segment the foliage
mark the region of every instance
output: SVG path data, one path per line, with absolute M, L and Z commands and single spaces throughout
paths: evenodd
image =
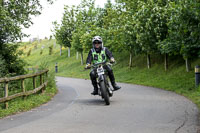
M 27 111 L 31 109 L 47 102 L 57 93 L 56 85 L 55 80 L 55 76 L 53 72 L 51 71 L 48 72 L 48 77 L 44 76 L 48 81 L 48 85 L 45 89 L 44 93 L 39 93 L 28 96 L 24 99 L 20 97 L 13 100 L 9 101 L 9 107 L 8 109 L 4 109 L 4 105 L 2 102 L 0 105 L 0 118 L 13 114 L 20 112 Z M 18 81 L 17 81 L 9 83 L 9 95 L 15 94 L 23 91 L 21 90 L 23 89 L 18 89 L 21 84 L 21 80 L 20 80 Z M 33 90 L 33 79 L 31 78 L 29 78 L 24 80 L 26 91 L 31 90 Z M 38 70 L 34 69 L 31 71 L 28 72 L 30 73 L 34 73 L 38 71 L 43 70 L 47 68 L 49 68 L 49 64 L 45 61 L 42 61 L 41 65 L 40 63 Z M 4 96 L 3 84 L 0 84 L 0 98 Z M 36 81 L 36 86 L 39 86 L 40 84 L 40 78 L 41 77 L 37 76 Z M 40 56 L 38 55 L 38 57 L 42 57 Z M 28 59 L 30 57 L 29 55 Z M 39 58 L 38 60 L 40 60 Z
M 42 9 L 42 7 L 39 0 L 30 0 L 32 1 L 26 0 L 0 0 L 0 58 L 2 66 L 0 75 L 3 76 L 9 75 L 9 73 L 14 73 L 17 75 L 24 73 L 25 71 L 23 68 L 24 64 L 22 60 L 18 58 L 20 53 L 16 51 L 18 43 L 14 43 L 18 40 L 21 40 L 24 36 L 28 36 L 23 33 L 22 32 L 22 28 L 28 28 L 32 24 L 31 17 L 34 16 L 39 15 Z M 50 3 L 54 2 L 51 0 L 46 0 Z
M 30 56 L 31 54 L 32 49 L 30 48 L 27 54 L 27 56 Z
M 80 52 L 83 51 L 88 51 L 92 47 L 91 42 L 92 37 L 96 35 L 102 36 L 104 45 L 113 51 L 128 51 L 130 55 L 149 54 L 153 54 L 157 53 L 171 55 L 169 56 L 180 55 L 185 59 L 200 56 L 200 34 L 198 34 L 200 31 L 200 2 L 197 0 L 171 0 L 167 1 L 163 0 L 116 0 L 115 4 L 108 0 L 103 8 L 95 7 L 93 0 L 88 1 L 82 0 L 81 5 L 65 8 L 65 15 L 64 13 L 62 24 L 57 26 L 56 35 L 61 35 L 56 37 L 57 41 L 68 39 L 68 43 L 68 44 L 72 44 L 75 49 Z M 67 35 L 71 37 L 69 40 Z
M 51 55 L 53 51 L 53 45 L 49 46 L 49 55 Z
M 115 57 L 118 63 L 113 67 L 113 71 L 117 82 L 123 82 L 134 84 L 138 84 L 157 87 L 176 92 L 185 96 L 188 98 L 192 99 L 194 103 L 196 103 L 200 108 L 200 103 L 199 90 L 195 88 L 194 75 L 193 71 L 187 73 L 183 70 L 185 69 L 184 60 L 180 56 L 182 55 L 172 56 L 168 58 L 172 61 L 169 65 L 169 69 L 167 72 L 164 70 L 162 62 L 163 56 L 159 54 L 152 54 L 152 68 L 150 69 L 145 68 L 146 66 L 146 59 L 144 55 L 137 55 L 133 57 L 134 62 L 133 63 L 134 68 L 130 69 L 127 65 L 129 53 L 126 51 L 122 51 L 118 52 L 114 52 Z M 45 61 L 48 62 L 48 66 L 51 71 L 55 71 L 55 63 L 58 62 L 58 73 L 56 73 L 57 76 L 61 76 L 68 77 L 88 79 L 89 81 L 89 71 L 83 71 L 84 67 L 80 65 L 80 61 L 76 60 L 76 53 L 75 55 L 76 50 L 73 48 L 71 49 L 73 54 L 72 54 L 71 58 L 65 58 L 67 53 L 64 53 L 63 56 L 59 56 L 59 51 L 60 47 L 57 45 L 54 52 L 52 56 L 48 55 L 48 47 L 44 48 L 44 51 L 42 57 L 39 54 L 40 50 L 38 49 L 30 56 L 24 58 L 32 65 L 36 66 L 42 64 L 40 63 Z M 51 43 L 43 41 L 42 44 L 51 46 L 49 45 L 55 41 L 53 39 Z M 192 62 L 192 67 L 199 63 L 199 59 Z M 86 57 L 88 53 L 84 53 L 84 57 Z
M 169 36 L 167 39 L 167 40 L 172 46 L 173 44 L 177 47 L 172 49 L 178 49 L 179 54 L 180 54 L 185 58 L 191 58 L 194 56 L 199 55 L 200 45 L 199 47 L 200 40 L 200 36 L 199 34 L 200 30 L 199 25 L 200 27 L 200 2 L 197 0 L 184 0 L 180 1 L 176 2 L 178 3 L 172 2 L 169 5 L 169 9 L 168 13 L 169 13 L 171 17 L 170 18 L 168 21 L 169 32 Z
M 2 56 L 0 54 L 0 67 L 1 65 L 0 70 L 0 77 L 2 77 L 6 75 L 7 72 L 8 74 L 6 67 L 6 63 Z
M 70 10 L 69 6 L 65 6 L 64 11 L 65 9 L 64 15 L 63 13 L 62 24 L 60 25 L 58 25 L 57 22 L 53 22 L 54 26 L 54 29 L 55 35 L 54 35 L 57 41 L 57 43 L 65 47 L 71 47 L 72 35 L 73 30 L 74 32 L 74 25 L 75 19 L 74 21 L 75 10 L 73 6 L 71 10 Z
M 0 62 L 1 66 L 0 71 L 0 76 L 2 77 L 10 75 L 8 74 L 10 73 L 15 75 L 20 74 L 21 74 L 25 73 L 25 69 L 24 71 L 23 67 L 25 63 L 19 58 L 19 55 L 23 54 L 19 51 L 18 52 L 16 51 L 18 47 L 18 44 L 8 44 L 4 45 L 0 45 Z
M 44 54 L 43 53 L 43 50 L 41 48 L 40 55 Z

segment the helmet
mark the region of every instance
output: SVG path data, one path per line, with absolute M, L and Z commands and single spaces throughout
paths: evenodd
M 92 40 L 93 48 L 95 48 L 95 42 L 100 42 L 101 43 L 100 50 L 103 46 L 102 38 L 99 36 L 95 36 L 95 38 L 94 36 Z

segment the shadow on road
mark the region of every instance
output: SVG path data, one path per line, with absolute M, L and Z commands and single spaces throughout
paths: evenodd
M 100 99 L 79 99 L 75 102 L 82 105 L 93 106 L 105 106 L 105 104 L 104 100 L 99 98 Z

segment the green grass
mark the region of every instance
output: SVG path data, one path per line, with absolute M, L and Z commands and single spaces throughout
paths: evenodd
M 183 95 L 193 101 L 200 109 L 200 88 L 195 88 L 194 70 L 190 71 L 191 72 L 186 72 L 185 67 L 185 63 L 182 57 L 170 57 L 169 62 L 169 71 L 164 71 L 163 56 L 159 55 L 153 55 L 151 59 L 152 59 L 152 68 L 147 70 L 146 63 L 146 56 L 144 55 L 137 56 L 133 58 L 133 67 L 130 69 L 128 66 L 129 59 L 129 55 L 126 51 L 119 53 L 114 53 L 115 59 L 117 60 L 117 64 L 113 68 L 116 79 L 117 82 L 121 82 L 155 87 L 175 92 L 179 94 Z M 70 58 L 67 57 L 67 49 L 63 49 L 63 56 L 58 55 L 60 54 L 59 46 L 54 47 L 52 55 L 48 55 L 48 47 L 56 41 L 54 40 L 49 41 L 47 40 L 41 42 L 38 46 L 45 45 L 45 48 L 41 57 L 40 53 L 40 49 L 36 49 L 32 51 L 32 54 L 28 57 L 24 56 L 24 59 L 32 66 L 39 66 L 44 60 L 48 62 L 49 68 L 54 71 L 56 61 L 58 64 L 58 71 L 57 76 L 71 77 L 89 79 L 89 71 L 84 71 L 84 66 L 81 66 L 80 57 L 77 61 L 76 56 L 76 51 L 72 49 L 70 54 L 72 54 Z M 192 60 L 192 69 L 196 65 L 200 63 L 200 59 Z M 86 59 L 88 53 L 84 53 L 84 62 Z M 29 44 L 25 51 L 26 53 L 28 47 L 34 47 Z
M 0 105 L 0 118 L 2 118 L 9 115 L 14 114 L 21 112 L 27 111 L 33 108 L 40 106 L 40 105 L 45 103 L 49 101 L 57 92 L 57 91 L 56 87 L 47 87 L 44 93 L 41 93 L 39 92 L 35 94 L 25 97 L 26 98 L 21 97 L 14 99 L 8 102 L 9 107 L 8 109 L 4 109 L 4 105 L 2 102 Z
M 15 114 L 21 112 L 27 111 L 33 108 L 40 106 L 40 105 L 45 103 L 49 101 L 54 95 L 57 92 L 54 90 L 56 92 L 47 92 L 39 94 L 36 94 L 28 96 L 24 99 L 20 97 L 21 98 L 17 98 L 9 102 L 9 107 L 8 109 L 4 109 L 4 104 L 0 104 L 0 118 L 13 114 Z
M 1 103 L 0 106 L 0 118 L 2 118 L 9 115 L 15 114 L 21 112 L 27 111 L 33 108 L 40 106 L 40 105 L 45 103 L 52 99 L 53 96 L 57 93 L 57 89 L 55 83 L 55 73 L 50 70 L 48 73 L 48 79 L 47 77 L 48 83 L 48 85 L 45 90 L 44 93 L 39 92 L 35 94 L 25 97 L 25 100 L 23 97 L 19 97 L 8 102 L 9 107 L 8 109 L 4 109 L 4 103 Z M 23 91 L 23 90 L 18 87 L 22 84 L 21 83 L 20 81 L 15 81 L 10 83 L 9 84 L 9 96 Z M 33 47 L 32 44 L 27 43 L 23 43 L 19 49 L 24 51 L 24 55 L 22 55 L 23 60 L 24 59 L 27 58 L 28 60 L 26 60 L 28 64 L 26 67 L 35 67 L 35 64 L 32 66 L 29 62 L 27 56 L 26 56 L 29 49 L 29 48 Z M 33 90 L 33 83 L 32 78 L 30 78 L 24 80 L 26 90 Z M 42 69 L 47 68 L 49 67 L 48 63 L 44 60 L 37 64 L 37 68 Z M 35 59 L 35 61 L 39 59 L 36 59 L 42 56 L 35 57 L 34 55 L 37 55 L 39 48 L 37 49 L 33 49 L 30 57 L 33 56 L 31 57 Z M 0 84 L 0 97 L 4 97 L 4 93 L 3 84 Z M 40 84 L 40 80 L 39 77 L 40 76 L 36 77 L 36 86 L 37 88 Z M 48 40 L 46 40 L 42 42 L 44 43 L 48 43 L 48 45 L 51 45 Z M 34 73 L 35 71 L 36 70 L 32 71 L 29 73 Z M 26 44 L 26 49 L 24 49 L 24 47 Z M 40 46 L 44 44 L 42 44 L 37 45 Z

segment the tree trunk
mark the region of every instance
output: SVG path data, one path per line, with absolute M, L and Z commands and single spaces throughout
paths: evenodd
M 77 50 L 76 60 L 77 59 L 78 61 L 79 54 Z
M 129 65 L 130 69 L 132 66 L 132 58 L 133 56 L 131 50 L 130 52 L 130 56 Z
M 149 70 L 151 67 L 151 65 L 150 54 L 147 54 L 147 66 Z
M 68 47 L 68 57 L 70 57 L 70 47 Z
M 165 71 L 169 70 L 168 69 L 168 54 L 165 53 L 165 60 L 164 58 L 165 64 Z
M 81 65 L 83 65 L 83 52 L 81 52 Z
M 186 70 L 188 73 L 191 69 L 191 64 L 188 58 L 185 59 L 186 65 Z
M 62 46 L 60 44 L 60 57 L 62 54 Z

